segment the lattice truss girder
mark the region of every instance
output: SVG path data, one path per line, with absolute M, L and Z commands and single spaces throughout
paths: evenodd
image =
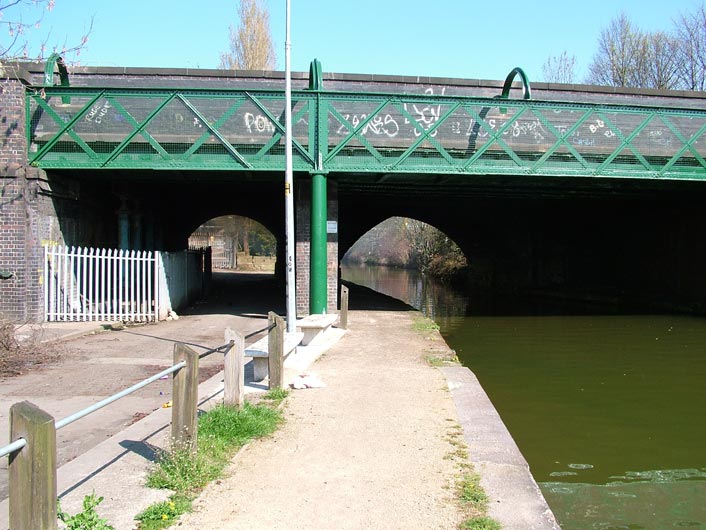
M 700 110 L 460 97 L 296 91 L 293 96 L 294 169 L 351 172 L 563 175 L 706 179 L 706 111 Z M 284 170 L 284 96 L 281 92 L 169 90 L 100 90 L 48 88 L 28 95 L 28 137 L 31 163 L 43 167 L 162 168 Z
M 30 126 L 30 162 L 45 167 L 162 168 L 271 170 L 280 168 L 284 153 L 284 99 L 278 94 L 239 92 L 226 93 L 169 91 L 163 92 L 112 91 L 102 90 L 95 93 L 72 93 L 69 104 L 60 103 L 62 99 L 36 96 L 30 98 L 28 121 Z M 307 170 L 313 162 L 309 147 L 310 142 L 308 124 L 312 98 L 293 100 L 294 157 L 296 165 Z
M 687 174 L 706 179 L 706 114 L 700 111 L 570 104 L 530 101 L 415 99 L 391 97 L 382 102 L 362 97 L 351 106 L 350 97 L 342 101 L 329 101 L 329 148 L 323 163 L 329 169 L 367 170 L 431 172 L 534 174 L 540 175 L 633 176 L 662 177 Z

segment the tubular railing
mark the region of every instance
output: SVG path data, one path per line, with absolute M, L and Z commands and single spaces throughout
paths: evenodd
M 96 411 L 144 387 L 166 375 L 169 375 L 186 366 L 186 362 L 182 361 L 128 388 L 74 414 L 56 422 L 54 427 L 58 430 Z
M 172 404 L 171 437 L 172 447 L 196 450 L 199 359 L 215 353 L 225 354 L 224 403 L 240 407 L 243 403 L 244 375 L 244 341 L 260 333 L 268 332 L 274 340 L 284 341 L 284 320 L 270 312 L 270 325 L 245 335 L 229 331 L 230 338 L 227 343 L 198 354 L 186 344 L 175 343 L 174 365 L 111 396 L 58 421 L 28 401 L 12 405 L 10 412 L 10 436 L 16 440 L 0 449 L 0 456 L 9 456 L 10 527 L 14 530 L 33 530 L 49 528 L 56 528 L 56 470 L 56 431 L 150 384 L 167 375 L 172 374 Z M 282 373 L 282 355 L 273 360 L 281 366 L 272 372 Z M 281 379 L 277 382 L 270 378 L 270 388 L 282 385 Z M 240 367 L 236 377 L 227 374 L 234 367 Z

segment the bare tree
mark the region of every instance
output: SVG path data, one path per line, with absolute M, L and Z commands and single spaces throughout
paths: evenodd
M 200 227 L 204 231 L 210 230 L 211 234 L 229 242 L 234 251 L 242 251 L 248 256 L 252 254 L 261 255 L 274 255 L 276 248 L 276 240 L 266 227 L 250 218 L 234 215 L 227 215 L 212 219 Z
M 239 21 L 237 27 L 229 26 L 229 50 L 221 54 L 220 61 L 220 68 L 227 69 L 262 70 L 272 70 L 276 68 L 276 57 L 270 31 L 269 11 L 263 5 L 261 0 L 240 0 L 238 11 Z
M 643 74 L 644 78 L 642 81 L 644 86 L 658 89 L 673 89 L 678 87 L 680 82 L 679 77 L 678 51 L 680 47 L 678 39 L 664 32 L 659 31 L 652 33 L 646 35 L 646 54 Z
M 621 13 L 601 32 L 598 43 L 598 49 L 589 68 L 588 83 L 608 86 L 642 88 L 673 89 L 679 87 L 679 65 L 678 61 L 679 39 L 665 31 L 644 32 L 635 26 L 625 14 Z
M 675 30 L 678 40 L 678 47 L 676 60 L 678 67 L 678 77 L 681 87 L 688 90 L 706 90 L 706 8 L 703 4 L 693 12 L 684 14 L 674 22 Z
M 611 20 L 607 28 L 602 30 L 598 42 L 598 49 L 589 67 L 588 82 L 592 84 L 621 87 L 634 87 L 642 85 L 647 52 L 647 44 L 644 34 L 636 28 L 625 14 L 621 13 L 618 17 Z
M 560 56 L 550 56 L 544 64 L 542 68 L 543 80 L 550 83 L 564 83 L 569 84 L 574 83 L 575 77 L 575 73 L 576 59 L 575 55 L 569 56 L 567 51 L 563 51 Z
M 60 53 L 63 57 L 74 55 L 78 56 L 87 43 L 92 29 L 92 19 L 87 29 L 77 42 L 70 44 L 66 38 L 62 44 L 48 44 L 52 40 L 51 32 L 41 34 L 44 15 L 55 7 L 55 0 L 0 0 L 0 28 L 4 28 L 7 32 L 0 40 L 0 61 L 30 60 L 43 60 L 52 53 Z M 37 42 L 34 46 L 30 44 L 31 40 Z

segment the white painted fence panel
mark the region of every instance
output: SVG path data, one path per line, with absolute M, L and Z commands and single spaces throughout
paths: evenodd
M 158 282 L 160 261 L 154 252 L 66 247 L 45 247 L 44 291 L 45 295 L 45 317 L 47 321 L 157 321 L 160 302 Z

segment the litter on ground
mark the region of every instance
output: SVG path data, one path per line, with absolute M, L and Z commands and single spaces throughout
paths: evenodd
M 296 376 L 290 386 L 294 389 L 321 388 L 326 386 L 316 375 L 306 374 L 301 374 L 303 375 Z

